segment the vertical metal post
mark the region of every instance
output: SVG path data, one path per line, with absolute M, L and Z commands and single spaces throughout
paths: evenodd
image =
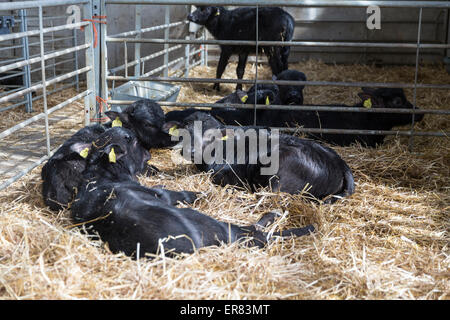
M 128 56 L 127 43 L 128 42 L 124 41 L 124 64 L 125 70 L 124 68 L 125 74 L 126 79 L 128 76 Z
M 168 68 L 169 58 L 169 54 L 170 53 L 166 52 L 164 54 L 164 66 L 165 64 L 164 73 L 164 77 L 168 77 Z M 167 5 L 165 7 L 165 23 L 166 25 L 170 23 L 170 7 L 171 6 Z M 166 42 L 169 39 L 170 29 L 169 27 L 165 27 L 164 32 L 164 38 Z M 167 51 L 169 48 L 169 44 L 165 43 L 167 44 L 164 44 L 164 49 Z
M 185 77 L 187 77 L 189 76 L 190 68 L 190 56 L 189 58 L 190 50 L 190 44 L 186 44 L 185 49 Z M 185 39 L 188 40 L 191 38 L 188 36 L 186 36 Z
M 78 51 L 75 51 L 74 54 L 74 70 L 78 70 L 79 66 L 78 59 Z M 77 43 L 77 34 L 76 30 L 78 29 L 73 29 L 72 34 L 73 32 L 73 45 L 75 48 L 78 44 Z M 75 77 L 76 85 L 76 91 L 79 92 L 79 77 L 78 73 Z
M 108 98 L 108 91 L 107 78 L 108 66 L 107 45 L 106 41 L 107 33 L 107 24 L 99 24 L 100 32 L 99 38 L 101 61 L 101 68 L 100 72 L 101 76 L 101 84 L 100 97 L 106 101 Z M 101 5 L 100 9 L 101 11 L 101 15 L 107 15 L 106 8 L 105 0 L 101 0 Z M 104 116 L 99 111 L 99 117 Z
M 141 74 L 141 64 L 139 61 L 141 57 L 141 43 L 135 43 L 134 50 L 134 60 L 138 61 L 134 68 L 134 76 L 138 78 Z M 139 30 L 142 29 L 142 16 L 141 18 L 142 5 L 136 5 L 135 8 L 135 30 Z M 140 39 L 142 37 L 140 32 L 136 35 L 136 39 Z
M 31 86 L 31 78 L 30 65 L 25 65 L 23 68 L 24 73 L 23 76 L 23 85 L 28 88 Z M 22 53 L 24 60 L 29 60 L 29 47 L 28 36 L 24 36 L 22 39 Z M 21 22 L 20 31 L 25 33 L 27 30 L 27 17 L 26 10 L 22 8 L 19 12 L 21 18 Z M 28 113 L 33 112 L 32 103 L 32 92 L 25 94 L 26 103 L 25 108 Z
M 55 51 L 55 44 L 54 37 L 54 33 L 52 30 L 51 35 L 51 47 L 52 51 Z M 56 77 L 56 58 L 53 58 L 53 65 L 52 69 L 53 77 Z M 53 27 L 54 27 L 54 24 L 52 20 L 50 22 L 50 26 Z M 53 85 L 53 89 L 56 89 L 57 85 L 55 82 Z
M 257 94 L 257 90 L 258 70 L 258 50 L 259 26 L 259 7 L 260 6 L 256 5 L 256 48 L 255 61 L 256 65 L 255 78 L 255 90 L 254 109 L 254 124 L 256 127 L 257 123 L 256 118 L 257 118 L 256 114 Z
M 43 100 L 44 111 L 45 117 L 45 129 L 46 141 L 47 155 L 50 156 L 51 154 L 50 145 L 49 126 L 48 121 L 47 98 L 47 93 L 46 89 L 47 85 L 46 83 L 45 64 L 44 56 L 45 52 L 44 48 L 44 44 L 43 21 L 43 11 L 42 6 L 39 6 L 39 13 L 40 47 L 41 69 L 41 73 L 43 88 L 42 87 L 43 96 L 42 94 Z
M 415 73 L 414 81 L 413 98 L 413 109 L 411 125 L 411 135 L 409 141 L 409 150 L 411 153 L 413 148 L 414 142 L 414 135 L 413 137 L 414 129 L 415 117 L 415 113 L 417 98 L 417 86 L 418 74 L 419 62 L 420 52 L 421 32 L 422 16 L 423 8 L 421 7 L 419 11 L 418 25 L 417 46 L 416 52 Z
M 85 43 L 90 43 L 91 45 L 87 48 L 85 52 L 86 62 L 86 66 L 91 66 L 91 70 L 87 72 L 86 76 L 87 88 L 90 92 L 85 98 L 85 126 L 89 125 L 91 122 L 91 117 L 96 114 L 96 103 L 97 81 L 95 71 L 96 67 L 95 62 L 96 62 L 93 45 L 94 40 L 93 37 L 93 25 L 91 24 L 85 27 Z M 86 19 L 92 18 L 93 10 L 91 2 L 90 1 L 83 6 L 83 17 Z
M 450 45 L 450 9 L 447 9 L 446 20 L 446 26 L 443 27 L 446 28 L 446 36 L 444 42 L 446 41 L 448 45 L 449 43 Z M 447 67 L 447 72 L 450 73 L 450 49 L 447 49 L 446 52 L 445 59 Z
M 201 65 L 204 66 L 205 64 L 205 46 L 206 46 L 205 44 L 201 44 L 201 56 L 200 54 L 201 60 Z M 203 28 L 202 31 L 202 40 L 206 40 L 205 28 Z
M 204 54 L 205 62 L 205 66 L 208 66 L 208 45 L 206 44 L 204 44 Z M 206 28 L 203 28 L 204 39 L 207 40 L 207 33 Z

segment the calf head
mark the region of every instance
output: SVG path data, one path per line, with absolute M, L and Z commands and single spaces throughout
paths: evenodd
M 161 137 L 165 135 L 162 131 L 162 127 L 164 123 L 164 113 L 158 103 L 148 99 L 143 99 L 135 102 L 126 108 L 123 112 L 107 111 L 105 113 L 109 118 L 125 128 L 132 130 L 145 148 L 148 149 L 159 146 L 160 140 L 169 137 Z
M 220 7 L 212 6 L 198 6 L 196 10 L 190 14 L 189 14 L 187 19 L 190 21 L 200 25 L 205 25 L 212 20 L 216 18 L 220 15 L 221 9 Z
M 363 105 L 368 108 L 378 108 L 413 109 L 413 106 L 407 99 L 402 88 L 369 88 L 363 87 L 361 92 L 357 95 L 363 100 Z M 392 113 L 384 113 L 376 115 L 378 121 L 383 125 L 389 128 L 396 126 L 411 124 L 413 115 L 416 122 L 423 120 L 423 114 L 418 114 L 414 115 L 410 114 Z
M 144 170 L 147 162 L 150 158 L 150 153 L 142 146 L 134 133 L 127 129 L 120 127 L 113 127 L 105 132 L 92 143 L 92 147 L 88 158 L 86 171 L 90 172 L 97 176 L 121 177 L 134 178 L 135 174 Z
M 303 105 L 303 93 L 304 85 L 278 85 L 280 93 L 280 97 L 281 101 L 284 105 Z M 286 70 L 276 75 L 278 76 L 273 76 L 273 80 L 279 80 L 300 81 L 306 81 L 307 79 L 305 74 L 301 72 L 294 70 Z
M 182 122 L 171 121 L 166 123 L 165 126 L 167 132 L 172 135 L 178 136 L 179 143 L 172 148 L 177 149 L 181 149 L 185 143 L 184 139 L 188 136 L 190 140 L 190 155 L 182 155 L 187 159 L 192 159 L 192 158 L 196 152 L 196 148 L 200 148 L 202 149 L 207 145 L 214 141 L 216 134 L 213 134 L 210 129 L 220 129 L 224 127 L 218 120 L 208 113 L 198 111 L 185 118 Z M 184 129 L 184 134 L 179 134 L 177 129 L 181 129 Z

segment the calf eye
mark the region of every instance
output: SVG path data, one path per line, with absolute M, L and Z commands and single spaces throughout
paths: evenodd
M 394 101 L 392 101 L 394 105 L 402 105 L 403 103 L 402 99 L 399 97 L 397 97 L 392 100 Z

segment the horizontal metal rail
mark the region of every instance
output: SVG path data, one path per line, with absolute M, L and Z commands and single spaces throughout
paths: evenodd
M 130 67 L 134 66 L 138 64 L 160 56 L 166 53 L 168 53 L 176 50 L 182 48 L 181 44 L 176 46 L 170 47 L 169 49 L 165 49 L 149 55 L 141 58 L 138 60 L 134 60 L 127 63 L 127 66 Z M 125 65 L 121 65 L 121 66 L 116 67 L 109 70 L 109 74 L 114 74 L 117 72 L 125 69 Z
M 51 85 L 55 83 L 60 82 L 80 74 L 90 71 L 92 68 L 91 66 L 86 66 L 86 67 L 74 71 L 54 78 L 45 82 L 45 86 L 47 86 Z M 42 83 L 41 83 L 30 87 L 4 97 L 0 98 L 0 103 L 8 102 L 8 101 L 26 94 L 43 88 L 44 86 Z
M 92 45 L 89 43 L 85 44 L 83 44 L 78 46 L 65 49 L 64 49 L 44 55 L 44 60 L 52 59 L 60 56 L 68 54 L 88 48 Z M 0 67 L 0 73 L 22 67 L 26 65 L 29 65 L 41 62 L 41 56 L 33 58 L 26 60 L 25 60 L 4 66 Z
M 297 85 L 325 86 L 348 87 L 368 87 L 391 88 L 414 88 L 414 87 L 426 89 L 450 89 L 450 85 L 440 84 L 417 84 L 417 87 L 414 84 L 398 83 L 362 82 L 344 82 L 322 81 L 299 81 L 277 80 L 257 80 L 257 84 Z M 145 81 L 155 81 L 178 82 L 210 83 L 227 83 L 254 84 L 255 80 L 224 79 L 208 78 L 189 78 L 167 77 L 139 77 L 107 76 L 107 80 L 126 81 L 136 80 Z
M 34 116 L 0 133 L 0 139 L 2 139 L 27 126 L 32 123 L 44 118 L 45 117 L 45 113 L 41 113 L 39 114 Z M 82 98 L 83 98 L 91 93 L 90 89 L 85 91 L 57 105 L 49 109 L 48 110 L 48 115 L 49 115 L 54 112 L 59 110 L 71 103 Z
M 193 0 L 188 3 L 194 5 L 204 5 L 243 6 L 254 6 L 258 5 L 259 7 L 270 6 L 303 7 L 364 7 L 373 6 L 397 8 L 416 8 L 420 7 L 427 8 L 450 8 L 450 3 L 446 1 L 371 1 L 339 0 L 322 0 L 318 1 L 310 0 L 299 0 L 295 1 L 289 0 Z M 187 1 L 179 0 L 155 0 L 151 1 L 139 0 L 106 0 L 105 3 L 108 4 L 158 5 L 185 5 Z
M 44 44 L 57 42 L 58 41 L 62 41 L 67 40 L 74 39 L 73 35 L 72 37 L 56 37 L 52 39 L 46 40 L 45 39 Z M 2 46 L 0 47 L 0 51 L 16 49 L 22 48 L 24 46 L 22 45 L 17 45 L 13 46 Z M 34 46 L 40 45 L 40 42 L 34 42 L 28 44 L 29 47 Z
M 310 133 L 333 134 L 348 134 L 381 135 L 389 135 L 412 136 L 427 136 L 446 137 L 450 137 L 450 132 L 435 132 L 404 130 L 366 130 L 344 129 L 335 129 L 313 128 L 304 128 L 300 127 L 296 128 L 276 127 L 271 127 L 271 129 L 277 129 L 282 132 L 301 132 Z M 259 126 L 259 128 L 267 128 L 263 127 Z M 234 126 L 232 126 L 238 128 L 240 127 Z
M 157 73 L 160 71 L 164 70 L 164 69 L 169 67 L 175 64 L 184 60 L 185 60 L 185 57 L 181 57 L 174 60 L 173 60 L 166 65 L 163 65 L 144 74 L 140 78 L 144 77 L 148 77 L 149 76 Z
M 81 22 L 52 27 L 47 28 L 43 28 L 42 31 L 44 33 L 59 31 L 64 30 L 69 30 L 89 25 L 91 23 L 89 22 L 84 21 L 82 22 Z M 0 41 L 4 41 L 22 38 L 22 37 L 29 36 L 40 35 L 41 30 L 31 30 L 29 31 L 21 32 L 4 35 L 0 35 Z
M 0 190 L 2 190 L 18 180 L 36 167 L 40 165 L 50 158 L 59 147 L 58 147 L 51 151 L 50 155 L 46 155 L 42 157 L 32 164 L 26 168 L 20 171 L 19 173 L 12 177 L 7 180 L 1 184 L 0 185 Z
M 186 21 L 175 22 L 173 23 L 156 26 L 151 27 L 147 28 L 143 28 L 139 30 L 135 30 L 121 33 L 115 35 L 111 35 L 108 37 L 120 37 L 131 36 L 149 32 L 158 30 L 163 29 L 174 27 L 185 24 L 189 23 L 190 22 L 186 20 Z
M 361 42 L 344 42 L 338 41 L 334 42 L 326 41 L 262 41 L 258 40 L 258 46 L 291 46 L 328 47 L 353 47 L 376 48 L 402 48 L 417 49 L 417 47 L 424 49 L 450 49 L 450 44 L 429 44 L 423 43 L 419 44 L 415 43 L 383 43 Z M 106 41 L 111 42 L 144 43 L 169 44 L 194 44 L 225 45 L 248 46 L 256 46 L 256 41 L 248 40 L 197 40 L 175 39 L 167 39 L 169 40 L 154 38 L 150 39 L 142 38 L 138 39 L 132 38 L 117 38 L 107 37 Z
M 72 81 L 72 82 L 52 90 L 47 91 L 47 95 L 56 93 L 65 89 L 75 86 L 77 83 L 76 81 Z M 27 102 L 27 100 L 25 98 L 24 100 L 15 104 L 2 108 L 0 108 L 0 112 L 16 108 L 17 107 L 25 105 Z M 44 96 L 42 95 L 43 94 L 32 97 L 32 99 L 31 99 L 33 102 L 42 98 Z
M 433 114 L 450 115 L 450 110 L 428 109 L 419 109 L 419 106 L 415 109 L 397 108 L 370 108 L 333 105 L 329 105 L 325 106 L 321 105 L 298 105 L 294 106 L 290 105 L 277 105 L 245 104 L 240 104 L 226 103 L 222 104 L 214 103 L 187 103 L 175 102 L 159 101 L 158 103 L 162 106 L 169 106 L 173 107 L 175 106 L 189 108 L 228 108 L 230 107 L 238 109 L 247 109 L 254 110 L 256 105 L 256 110 L 279 110 L 302 111 L 329 111 L 350 112 L 381 113 L 389 113 L 412 114 Z M 134 101 L 124 100 L 107 100 L 108 104 L 130 104 Z
M 5 3 L 0 3 L 0 10 L 13 10 L 26 9 L 42 7 L 57 6 L 61 5 L 82 4 L 87 3 L 91 0 L 41 0 L 39 1 L 17 1 Z

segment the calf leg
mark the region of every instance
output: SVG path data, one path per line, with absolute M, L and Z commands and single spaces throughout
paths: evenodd
M 288 68 L 288 60 L 290 52 L 290 47 L 288 46 L 284 46 L 286 47 L 281 47 L 280 51 L 281 57 L 281 65 L 282 69 L 281 71 L 287 70 Z
M 221 52 L 216 72 L 216 79 L 220 79 L 228 63 L 228 61 L 232 53 L 232 49 L 230 47 L 226 46 L 222 46 L 221 48 Z M 213 89 L 220 91 L 220 82 L 219 84 L 218 82 L 214 84 Z
M 150 189 L 157 197 L 159 199 L 171 205 L 176 205 L 178 201 L 182 202 L 193 203 L 197 198 L 198 194 L 194 192 L 186 191 L 175 191 L 159 188 L 150 188 Z
M 283 71 L 283 66 L 282 64 L 280 47 L 270 47 L 266 50 L 266 55 L 267 55 L 272 72 L 274 75 L 278 75 L 279 73 Z
M 243 53 L 239 54 L 239 59 L 236 71 L 237 77 L 237 78 L 241 80 L 243 77 L 248 56 L 248 52 Z M 241 85 L 240 83 L 236 85 L 236 90 L 242 90 L 242 83 Z

